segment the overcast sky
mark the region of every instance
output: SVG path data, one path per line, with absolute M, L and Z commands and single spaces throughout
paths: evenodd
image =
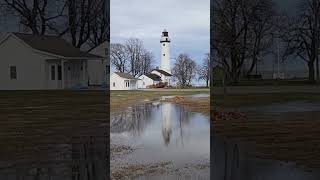
M 129 38 L 138 38 L 143 40 L 144 44 L 147 49 L 152 51 L 155 57 L 155 65 L 160 65 L 160 39 L 161 33 L 165 28 L 169 32 L 169 36 L 171 39 L 170 49 L 171 53 L 171 58 L 175 58 L 180 53 L 187 53 L 198 62 L 201 62 L 204 57 L 204 54 L 209 52 L 209 40 L 210 36 L 209 32 L 210 18 L 210 0 L 128 0 L 111 0 L 110 4 L 111 32 L 111 43 L 122 43 Z M 175 60 L 171 60 L 172 65 Z

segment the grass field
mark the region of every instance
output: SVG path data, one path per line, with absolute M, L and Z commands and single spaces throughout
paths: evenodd
M 101 131 L 107 131 L 108 126 L 102 127 L 101 124 L 108 124 L 107 118 L 108 116 L 106 109 L 108 108 L 106 104 L 107 100 L 106 93 L 102 91 L 1 91 L 0 94 L 0 147 L 1 160 L 10 160 L 14 159 L 21 160 L 33 157 L 45 157 L 53 144 L 76 143 L 90 137 L 98 136 Z

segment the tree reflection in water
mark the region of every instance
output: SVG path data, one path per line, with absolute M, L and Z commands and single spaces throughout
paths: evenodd
M 150 122 L 152 120 L 151 117 L 152 103 L 148 103 L 146 104 L 145 104 L 134 106 L 127 110 L 122 112 L 116 113 L 111 116 L 110 131 L 112 133 L 118 133 L 129 132 L 133 135 L 135 136 L 139 136 L 147 126 Z
M 255 156 L 255 147 L 247 143 L 240 142 L 234 139 L 230 139 L 213 134 L 211 137 L 211 142 L 213 145 L 211 151 L 211 171 L 210 175 L 212 179 L 219 180 L 257 180 L 255 179 L 264 180 L 284 180 L 282 179 L 298 180 L 302 179 L 307 180 L 317 180 L 320 176 L 318 171 L 307 171 L 291 163 L 284 162 L 273 160 L 269 160 L 257 159 Z

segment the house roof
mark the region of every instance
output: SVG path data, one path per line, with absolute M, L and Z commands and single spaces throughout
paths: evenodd
M 160 81 L 161 79 L 161 77 L 155 74 L 146 74 L 146 76 L 155 81 Z
M 138 78 L 133 77 L 131 74 L 127 73 L 116 72 L 114 73 L 121 77 L 127 79 L 138 80 Z
M 157 71 L 162 74 L 166 76 L 173 76 L 171 74 L 163 70 L 157 69 L 153 69 L 156 71 Z
M 107 47 L 109 43 L 106 39 L 105 41 L 95 47 L 94 47 L 88 50 L 90 51 L 87 52 L 91 52 L 94 51 L 99 48 L 103 47 L 103 49 L 107 48 Z
M 73 58 L 77 59 L 81 58 L 92 59 L 98 59 L 102 58 L 102 57 L 85 52 L 73 46 L 65 40 L 56 36 L 41 35 L 37 35 L 18 33 L 11 33 L 13 34 L 21 40 L 32 48 L 37 50 L 55 55 L 67 58 Z

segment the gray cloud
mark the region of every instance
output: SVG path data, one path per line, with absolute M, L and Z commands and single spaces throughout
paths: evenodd
M 210 35 L 209 31 L 210 23 L 210 0 L 197 0 L 199 1 L 190 0 L 112 0 L 110 8 L 111 14 L 111 42 L 123 42 L 127 39 L 132 37 L 142 39 L 147 49 L 151 50 L 154 54 L 158 63 L 160 55 L 160 45 L 159 40 L 163 29 L 167 29 L 172 42 L 171 43 L 171 57 L 174 58 L 180 53 L 184 52 L 190 55 L 199 62 L 203 58 L 205 53 L 209 52 L 209 40 Z

